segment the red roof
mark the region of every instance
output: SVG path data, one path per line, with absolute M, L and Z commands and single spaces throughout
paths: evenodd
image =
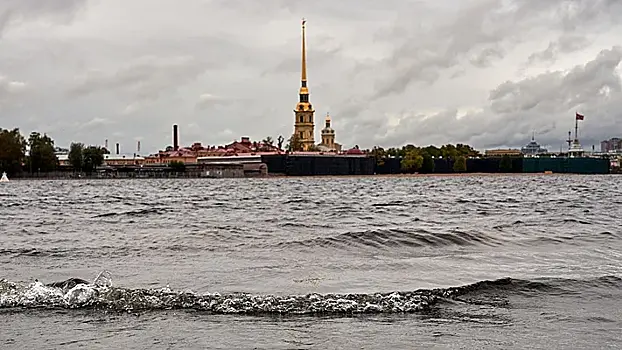
M 355 148 L 353 148 L 346 151 L 346 154 L 351 155 L 362 155 L 365 153 L 361 151 L 362 150 Z

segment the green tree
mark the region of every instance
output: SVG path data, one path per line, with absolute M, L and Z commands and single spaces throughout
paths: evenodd
M 27 166 L 31 173 L 34 172 L 49 172 L 55 170 L 58 165 L 58 159 L 55 153 L 54 141 L 45 134 L 43 135 L 37 132 L 32 132 L 29 137 L 28 141 L 29 147 L 29 155 L 27 161 Z
M 11 130 L 0 128 L 0 171 L 5 171 L 10 175 L 22 172 L 22 166 L 24 161 L 27 142 L 20 132 L 18 128 Z
M 272 149 L 274 146 L 274 140 L 271 138 L 273 137 L 268 136 L 260 142 L 257 148 L 258 151 L 266 152 L 272 150 Z
M 441 156 L 444 158 L 456 159 L 459 155 L 458 151 L 454 145 L 449 144 L 445 145 L 444 145 L 440 148 Z
M 482 155 L 478 152 L 479 151 L 474 150 L 471 146 L 462 144 L 457 144 L 455 147 L 457 154 L 466 157 L 478 157 Z
M 68 160 L 70 164 L 76 172 L 80 172 L 83 170 L 84 160 L 83 156 L 84 146 L 82 143 L 71 143 L 69 152 L 68 156 Z
M 455 160 L 453 166 L 453 171 L 456 172 L 465 172 L 467 171 L 466 158 L 463 156 L 458 156 Z
M 384 166 L 385 162 L 385 158 L 387 157 L 385 150 L 381 147 L 374 146 L 371 151 L 371 156 L 375 159 L 376 165 L 380 167 Z
M 423 163 L 423 158 L 416 149 L 412 148 L 406 153 L 406 155 L 401 161 L 401 167 L 403 171 L 413 173 L 419 170 Z
M 292 135 L 292 138 L 291 136 L 288 146 L 287 144 L 287 149 L 290 151 L 302 151 L 303 149 L 303 145 L 298 135 Z
M 307 151 L 311 152 L 315 152 L 319 151 L 319 148 L 315 145 L 310 145 L 307 150 Z
M 509 155 L 503 155 L 503 156 L 499 164 L 500 171 L 503 172 L 507 173 L 512 172 L 513 167 L 512 162 L 512 160 Z
M 93 172 L 99 166 L 103 164 L 104 158 L 104 148 L 96 146 L 90 146 L 83 149 L 82 153 L 83 157 L 82 170 L 89 174 Z
M 274 142 L 274 139 L 273 141 L 272 137 L 269 136 L 267 137 L 261 142 L 267 145 L 273 146 Z
M 422 173 L 433 173 L 435 169 L 435 163 L 433 157 L 428 154 L 423 155 L 423 160 L 421 170 Z
M 430 145 L 422 149 L 422 153 L 426 154 L 431 157 L 438 157 L 442 156 L 441 150 L 438 148 L 434 146 Z

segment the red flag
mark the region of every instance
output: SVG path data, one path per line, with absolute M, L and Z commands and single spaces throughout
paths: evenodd
M 584 115 L 582 115 L 576 112 L 576 120 L 584 120 Z

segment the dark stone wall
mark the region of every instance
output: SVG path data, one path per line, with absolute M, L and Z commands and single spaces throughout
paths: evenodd
M 267 155 L 262 157 L 262 162 L 268 166 L 268 173 L 277 174 L 283 174 L 291 176 L 338 175 L 370 175 L 374 174 L 375 166 L 375 160 L 370 157 L 336 156 L 325 156 L 321 155 L 315 156 L 303 155 Z
M 551 171 L 555 173 L 595 174 L 607 174 L 611 172 L 611 163 L 609 159 L 603 158 L 594 158 L 583 157 L 579 158 L 525 158 L 523 161 L 524 167 L 523 165 L 524 172 L 528 172 L 532 173 L 539 172 Z
M 286 155 L 281 155 L 275 154 L 277 155 L 262 155 L 261 158 L 262 163 L 266 164 L 268 168 L 268 173 L 279 174 L 285 174 L 286 170 Z
M 608 159 L 594 158 L 528 158 L 512 157 L 512 168 L 510 173 L 538 173 L 548 171 L 555 173 L 599 174 L 608 174 L 610 171 L 610 162 Z M 479 159 L 467 159 L 467 173 L 502 173 L 500 164 L 503 158 L 481 158 Z M 376 166 L 376 173 L 381 174 L 398 174 L 402 172 L 400 165 L 401 159 L 397 158 L 384 159 L 384 164 L 381 166 Z M 445 159 L 434 159 L 435 167 L 433 173 L 453 173 L 453 161 Z

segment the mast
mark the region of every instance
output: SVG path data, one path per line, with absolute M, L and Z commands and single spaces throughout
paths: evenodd
M 578 142 L 578 120 L 579 119 L 575 118 L 575 142 Z

